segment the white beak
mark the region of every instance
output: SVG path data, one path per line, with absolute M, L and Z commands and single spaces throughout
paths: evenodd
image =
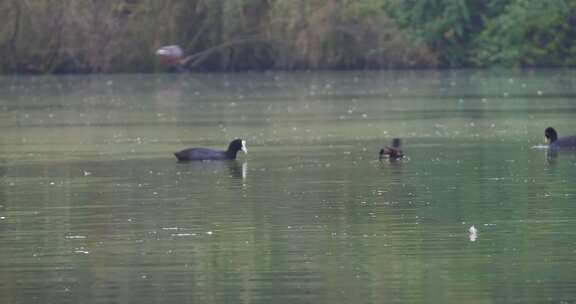
M 245 154 L 249 151 L 247 151 L 246 142 L 245 140 L 242 140 L 242 145 L 241 149 Z

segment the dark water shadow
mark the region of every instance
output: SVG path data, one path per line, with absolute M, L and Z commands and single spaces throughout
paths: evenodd
M 546 163 L 551 166 L 553 166 L 557 165 L 561 158 L 569 158 L 576 159 L 576 148 L 548 148 L 545 153 Z
M 244 180 L 247 176 L 247 161 L 229 160 L 224 160 L 222 161 L 177 161 L 178 169 L 184 168 L 189 172 L 220 172 L 224 171 L 228 172 L 229 176 L 238 179 Z
M 198 173 L 198 175 L 210 173 L 212 175 L 215 173 L 231 177 L 235 179 L 245 179 L 247 174 L 247 163 L 236 161 L 178 162 L 172 158 L 168 157 L 160 157 L 156 158 L 118 159 L 83 159 L 48 161 L 31 161 L 27 163 L 11 164 L 4 162 L 0 162 L 0 171 L 4 177 L 16 177 L 20 178 L 35 177 L 64 178 L 66 179 L 78 177 L 90 177 L 124 179 L 142 179 L 148 176 L 174 176 L 178 174 L 185 174 Z

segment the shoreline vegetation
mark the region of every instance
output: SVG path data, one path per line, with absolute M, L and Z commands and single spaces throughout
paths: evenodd
M 187 57 L 186 68 L 192 71 L 303 70 L 318 70 L 501 67 L 576 67 L 576 0 L 344 0 L 74 0 L 0 0 L 0 16 L 4 24 L 0 31 L 0 74 L 27 73 L 37 74 L 82 73 L 146 73 L 166 70 L 155 54 L 155 50 L 166 45 L 179 44 Z

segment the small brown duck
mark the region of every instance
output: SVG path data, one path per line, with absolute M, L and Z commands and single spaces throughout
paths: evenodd
M 393 138 L 391 146 L 385 146 L 387 147 L 381 149 L 379 153 L 379 159 L 382 160 L 385 156 L 389 159 L 394 159 L 394 160 L 403 158 L 405 156 L 400 148 L 401 144 L 401 140 L 398 138 Z

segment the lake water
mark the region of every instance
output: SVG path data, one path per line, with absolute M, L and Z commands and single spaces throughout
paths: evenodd
M 551 156 L 541 147 L 544 127 L 555 126 L 561 136 L 576 133 L 576 70 L 478 71 L 443 71 L 276 73 L 15 77 L 0 77 L 0 303 L 498 303 L 574 303 L 576 297 L 576 153 L 563 151 Z M 247 140 L 249 152 L 235 161 L 178 163 L 172 153 L 184 148 L 198 146 L 224 148 L 236 136 Z M 378 162 L 378 150 L 394 137 L 401 137 L 407 159 Z

